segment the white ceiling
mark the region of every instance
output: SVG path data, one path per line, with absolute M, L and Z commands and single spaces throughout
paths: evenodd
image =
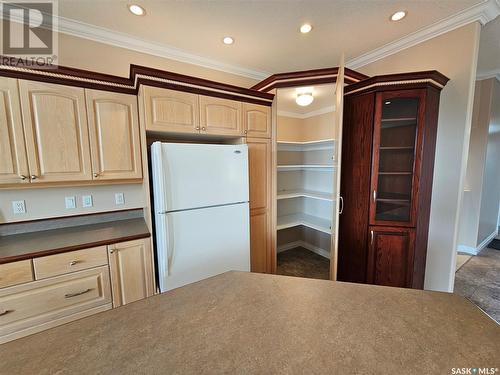
M 332 1 L 318 0 L 296 1 L 224 1 L 220 0 L 204 1 L 170 1 L 148 0 L 125 1 L 119 0 L 96 1 L 88 0 L 59 0 L 59 16 L 98 26 L 203 57 L 240 67 L 262 74 L 336 66 L 339 62 L 341 51 L 345 52 L 346 60 L 352 59 L 419 30 L 481 2 L 481 0 L 369 0 L 338 0 Z M 131 14 L 126 5 L 132 2 L 139 4 L 146 9 L 146 16 L 138 17 Z M 396 23 L 389 21 L 389 17 L 395 10 L 406 9 L 409 15 L 403 20 Z M 298 28 L 304 21 L 313 24 L 313 31 L 305 35 L 299 33 Z M 233 46 L 225 46 L 221 41 L 228 34 L 236 40 Z
M 285 112 L 292 113 L 296 115 L 302 115 L 324 109 L 333 107 L 334 103 L 334 91 L 335 89 L 333 84 L 327 84 L 323 85 L 317 85 L 313 86 L 313 94 L 314 100 L 309 106 L 300 106 L 295 102 L 296 96 L 296 88 L 279 88 L 277 91 L 277 110 L 280 112 Z

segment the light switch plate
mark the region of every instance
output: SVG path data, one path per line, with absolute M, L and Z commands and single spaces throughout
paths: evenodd
M 82 207 L 86 208 L 91 207 L 93 206 L 92 195 L 85 195 L 83 196 L 82 197 Z
M 123 205 L 125 203 L 124 200 L 124 194 L 122 193 L 115 193 L 115 204 L 118 205 Z
M 26 212 L 25 200 L 19 200 L 17 201 L 12 201 L 12 209 L 14 214 L 25 214 Z
M 68 196 L 70 197 L 65 197 L 65 208 L 68 209 L 72 209 L 76 208 L 76 197 L 74 196 Z

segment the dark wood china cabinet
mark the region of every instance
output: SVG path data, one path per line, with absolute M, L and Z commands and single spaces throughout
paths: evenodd
M 341 194 L 343 204 L 339 227 L 339 253 L 338 280 L 400 287 L 423 288 L 425 268 L 434 159 L 440 91 L 449 79 L 435 71 L 373 77 L 346 87 L 344 102 L 344 117 L 342 147 Z

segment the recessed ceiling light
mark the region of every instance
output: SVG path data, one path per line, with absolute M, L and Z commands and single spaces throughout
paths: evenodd
M 223 38 L 223 43 L 227 45 L 230 45 L 234 43 L 234 39 L 231 37 L 227 36 Z
M 406 11 L 398 11 L 393 14 L 392 15 L 390 19 L 393 21 L 398 21 L 404 18 L 406 15 L 407 14 Z
M 135 15 L 140 16 L 145 15 L 145 13 L 146 13 L 144 8 L 136 4 L 129 4 L 128 7 L 129 11 Z
M 307 24 L 303 24 L 300 28 L 300 32 L 304 34 L 307 33 L 308 33 L 312 30 L 312 26 L 311 25 L 306 23 Z
M 296 103 L 301 106 L 306 106 L 310 105 L 313 101 L 314 100 L 313 93 L 313 87 L 302 87 L 296 89 Z

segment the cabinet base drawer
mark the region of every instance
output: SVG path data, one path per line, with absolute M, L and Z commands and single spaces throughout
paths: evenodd
M 0 264 L 0 288 L 3 288 L 15 285 L 33 281 L 33 276 L 31 260 L 21 260 L 23 261 L 11 262 L 13 263 Z
M 111 308 L 111 296 L 109 276 L 109 271 L 107 266 L 95 268 L 16 286 L 0 290 L 0 343 L 24 336 L 98 312 Z
M 99 247 L 90 248 L 42 257 L 33 259 L 33 266 L 36 280 L 45 279 L 51 277 L 100 266 L 108 265 L 108 260 L 106 246 L 101 246 Z

